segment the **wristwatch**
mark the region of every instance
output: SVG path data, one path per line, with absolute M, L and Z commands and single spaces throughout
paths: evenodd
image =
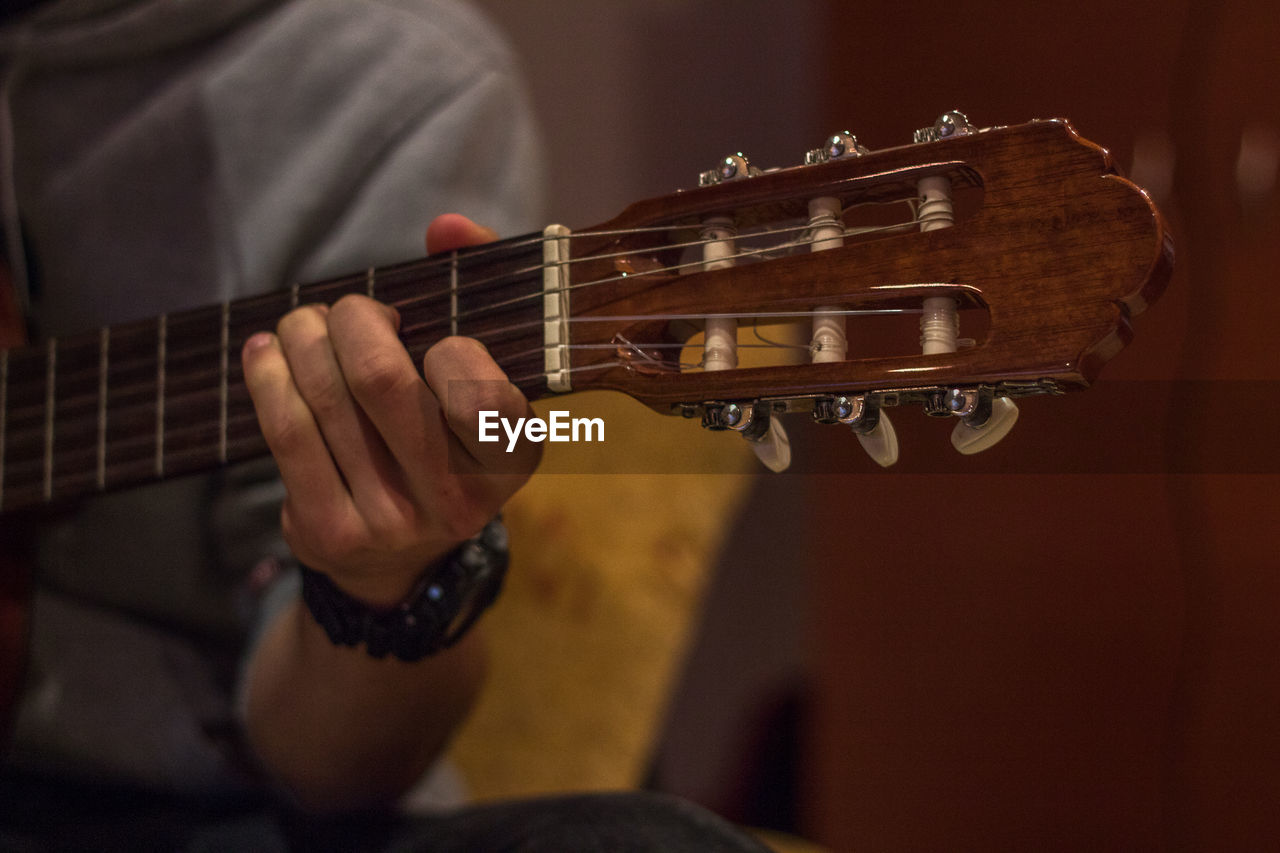
M 509 562 L 507 531 L 500 516 L 489 522 L 482 531 L 426 570 L 405 599 L 393 608 L 375 608 L 346 594 L 325 574 L 301 565 L 303 602 L 334 645 L 353 647 L 363 644 L 368 655 L 381 659 L 389 654 L 403 661 L 414 662 L 455 644 L 499 595 Z

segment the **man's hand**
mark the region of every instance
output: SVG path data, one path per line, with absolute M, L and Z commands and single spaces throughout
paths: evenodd
M 260 333 L 247 340 L 243 352 L 245 376 L 266 441 L 277 462 L 287 493 L 282 515 L 284 537 L 300 561 L 327 574 L 349 593 L 375 605 L 391 605 L 402 599 L 424 568 L 480 529 L 527 478 L 538 462 L 540 445 L 525 442 L 522 453 L 495 455 L 494 445 L 478 443 L 478 410 L 490 409 L 512 418 L 529 415 L 528 402 L 478 342 L 467 338 L 446 338 L 427 351 L 420 374 L 398 337 L 399 317 L 395 309 L 360 296 L 345 297 L 332 306 L 302 306 L 282 318 L 274 334 Z M 427 231 L 428 252 L 440 252 L 493 240 L 494 233 L 456 214 L 436 218 Z
M 399 603 L 428 564 L 480 529 L 534 470 L 540 445 L 529 443 L 519 459 L 477 444 L 478 408 L 499 409 L 506 417 L 526 414 L 529 404 L 477 342 L 463 338 L 445 339 L 428 351 L 420 374 L 397 337 L 398 316 L 392 308 L 361 297 L 346 297 L 330 308 L 308 305 L 288 314 L 274 333 L 257 334 L 244 345 L 244 370 L 264 434 L 278 464 L 288 493 L 282 515 L 285 535 L 296 556 L 372 606 Z M 451 648 L 417 662 L 371 658 L 363 649 L 334 646 L 297 598 L 266 628 L 247 669 L 246 718 L 249 738 L 264 766 L 311 808 L 342 809 L 387 802 L 409 787 L 439 754 L 478 693 L 484 670 L 483 646 L 474 630 Z M 494 234 L 461 217 L 448 215 L 431 223 L 427 247 L 437 252 L 488 241 Z

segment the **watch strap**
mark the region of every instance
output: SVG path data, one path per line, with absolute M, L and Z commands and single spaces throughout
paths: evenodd
M 391 655 L 403 661 L 414 662 L 456 644 L 498 596 L 509 562 L 506 530 L 499 516 L 488 523 L 484 529 L 426 570 L 403 601 L 390 608 L 373 607 L 345 593 L 326 574 L 301 565 L 303 602 L 334 645 L 353 647 L 363 644 L 368 655 L 380 659 Z

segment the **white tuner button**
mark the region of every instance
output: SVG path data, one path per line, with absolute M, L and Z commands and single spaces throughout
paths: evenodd
M 991 401 L 992 405 L 990 417 L 981 426 L 972 426 L 964 418 L 957 423 L 952 432 L 951 441 L 953 445 L 961 454 L 970 455 L 984 451 L 995 445 L 1007 435 L 1017 421 L 1019 410 L 1013 401 L 1005 397 L 1000 397 Z
M 896 463 L 899 457 L 899 446 L 895 431 L 887 415 L 881 412 L 875 428 L 866 433 L 855 432 L 859 442 L 872 460 L 882 467 L 889 467 Z
M 766 468 L 775 473 L 781 473 L 789 467 L 791 459 L 791 448 L 789 438 L 781 422 L 776 418 L 772 418 L 768 428 L 763 436 L 751 442 L 752 449 L 759 460 Z

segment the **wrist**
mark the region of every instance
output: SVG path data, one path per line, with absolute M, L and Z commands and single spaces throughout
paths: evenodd
M 391 587 L 363 588 L 375 596 L 367 599 L 345 584 L 341 587 L 328 576 L 302 565 L 302 597 L 309 611 L 334 645 L 354 647 L 362 644 L 369 655 L 381 659 L 389 654 L 406 661 L 415 661 L 455 644 L 498 596 L 508 563 L 506 531 L 499 517 L 494 519 L 477 535 L 424 569 L 392 605 L 379 604 Z
M 380 611 L 392 610 L 411 595 L 423 577 L 440 568 L 453 552 L 449 551 L 426 562 L 416 569 L 404 572 L 371 574 L 354 576 L 341 575 L 303 565 L 308 569 L 323 575 L 344 595 L 373 610 Z

